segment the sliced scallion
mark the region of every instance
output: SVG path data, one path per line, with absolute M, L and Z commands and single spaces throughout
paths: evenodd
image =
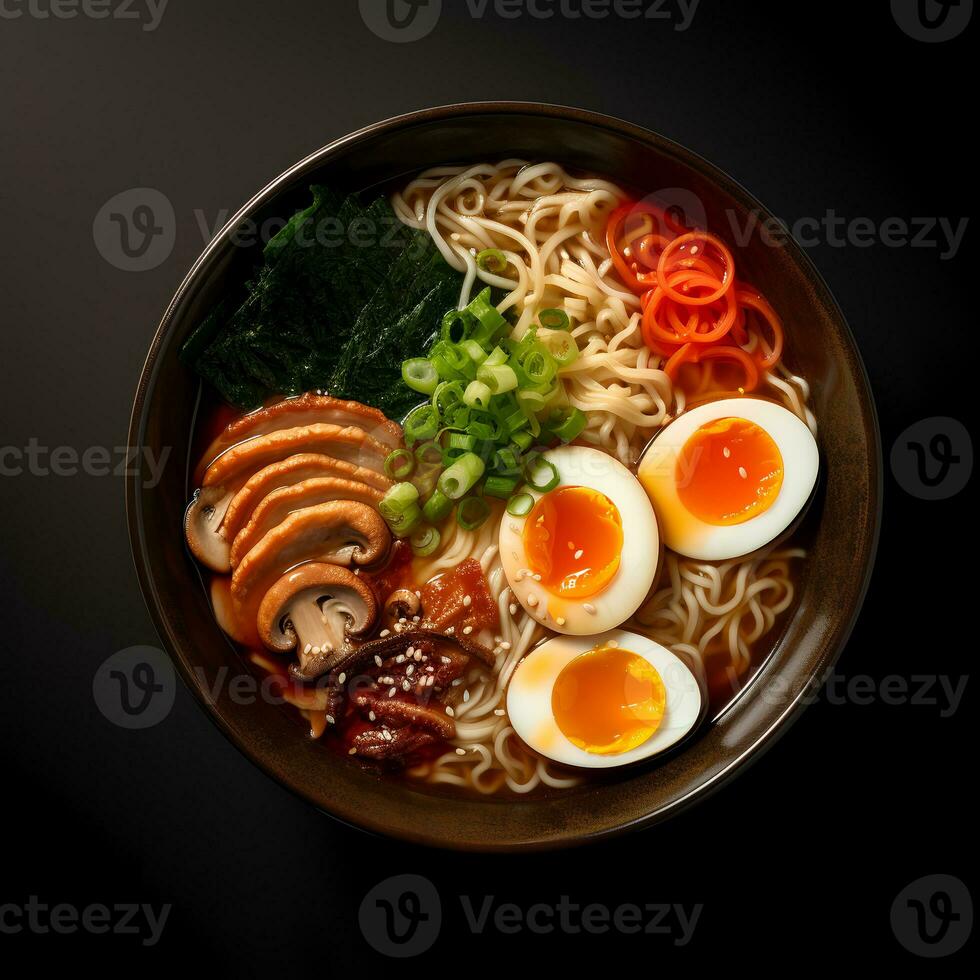
M 409 478 L 415 469 L 415 456 L 410 450 L 400 448 L 391 452 L 385 460 L 384 468 L 387 477 L 400 482 Z
M 508 513 L 512 516 L 519 517 L 526 516 L 533 509 L 535 501 L 533 496 L 525 491 L 512 496 L 508 501 L 506 508 Z
M 483 475 L 485 468 L 483 461 L 473 453 L 466 453 L 458 459 L 441 474 L 439 481 L 439 490 L 451 500 L 458 500 L 466 494 L 477 482 Z
M 426 395 L 431 395 L 439 382 L 439 376 L 435 366 L 429 359 L 420 357 L 406 360 L 402 365 L 402 377 L 406 385 L 414 390 Z
M 462 500 L 457 508 L 457 523 L 465 530 L 476 530 L 486 521 L 491 511 L 490 505 L 481 497 L 470 496 Z
M 423 506 L 423 513 L 426 520 L 432 524 L 437 524 L 444 520 L 449 514 L 453 506 L 453 502 L 444 494 L 436 488 Z
M 436 551 L 441 541 L 441 535 L 437 528 L 425 524 L 414 532 L 411 537 L 410 542 L 414 554 L 419 557 L 428 557 Z

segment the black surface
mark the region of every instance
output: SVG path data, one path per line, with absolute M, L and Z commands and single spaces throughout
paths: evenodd
M 90 959 L 95 966 L 181 967 L 197 958 L 235 972 L 384 965 L 358 930 L 357 909 L 369 888 L 391 875 L 415 871 L 434 881 L 442 897 L 444 927 L 432 953 L 445 969 L 492 957 L 511 970 L 534 948 L 543 965 L 613 964 L 634 953 L 654 971 L 681 958 L 738 969 L 844 962 L 852 951 L 917 965 L 893 937 L 888 912 L 901 887 L 923 875 L 947 872 L 969 883 L 967 794 L 974 777 L 971 686 L 949 718 L 936 705 L 822 697 L 769 753 L 727 789 L 673 823 L 586 850 L 495 859 L 421 851 L 344 828 L 310 809 L 253 768 L 213 728 L 183 689 L 166 721 L 145 731 L 127 732 L 104 719 L 92 697 L 93 676 L 106 657 L 133 644 L 157 644 L 132 573 L 119 476 L 0 475 L 3 514 L 2 581 L 7 640 L 0 667 L 0 719 L 8 826 L 0 893 L 2 903 L 173 903 L 158 946 L 127 936 L 0 931 L 3 948 Z M 703 0 L 687 32 L 658 21 L 471 17 L 463 0 L 448 2 L 433 34 L 413 44 L 388 44 L 367 31 L 354 2 L 261 3 L 257 0 L 171 0 L 156 31 L 127 19 L 0 18 L 3 326 L 0 445 L 16 447 L 122 447 L 141 361 L 166 301 L 220 219 L 304 153 L 376 119 L 428 105 L 499 97 L 572 104 L 616 114 L 682 142 L 731 173 L 787 221 L 834 212 L 847 218 L 965 218 L 973 214 L 971 25 L 956 41 L 926 45 L 901 33 L 886 4 L 800 6 Z M 901 431 L 923 417 L 950 416 L 967 423 L 976 365 L 965 349 L 975 326 L 974 229 L 969 226 L 961 249 L 944 260 L 940 248 L 819 244 L 810 250 L 858 336 L 878 402 L 886 457 Z M 967 675 L 974 656 L 971 487 L 947 501 L 923 501 L 908 494 L 888 475 L 879 561 L 863 615 L 838 668 L 845 679 Z M 459 896 L 534 903 L 705 903 L 691 943 L 675 949 L 670 936 L 469 933 Z M 105 260 L 93 243 L 92 222 L 106 200 L 130 187 L 156 187 L 175 207 L 177 244 L 167 261 L 148 272 L 124 272 Z M 963 953 L 937 964 L 955 969 Z

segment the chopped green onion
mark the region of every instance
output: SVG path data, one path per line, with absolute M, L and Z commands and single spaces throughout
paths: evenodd
M 441 463 L 442 455 L 441 449 L 435 441 L 428 441 L 421 444 L 415 451 L 415 455 L 417 460 L 420 465 L 432 465 Z
M 474 497 L 470 496 L 462 500 L 457 509 L 457 522 L 464 530 L 476 530 L 486 521 L 491 511 L 490 505 L 481 497 Z
M 386 519 L 397 518 L 416 504 L 419 498 L 419 491 L 412 483 L 402 482 L 394 485 L 387 491 L 379 505 L 380 512 Z
M 514 448 L 508 446 L 497 451 L 494 456 L 493 469 L 497 474 L 505 475 L 520 474 L 520 454 L 514 450 Z
M 419 557 L 427 557 L 435 552 L 439 546 L 441 541 L 441 534 L 437 529 L 431 526 L 422 526 L 411 537 L 410 543 L 414 554 Z
M 415 502 L 404 513 L 392 518 L 385 518 L 388 525 L 394 535 L 400 538 L 409 537 L 422 523 L 423 517 L 421 508 Z
M 439 432 L 439 416 L 437 410 L 431 405 L 422 405 L 411 412 L 405 420 L 403 428 L 406 441 L 409 446 L 413 445 L 417 442 L 422 442 L 433 439 Z
M 479 343 L 472 339 L 468 339 L 461 342 L 458 347 L 469 359 L 474 364 L 478 366 L 484 362 L 488 354 Z
M 452 500 L 458 500 L 466 494 L 477 482 L 483 475 L 485 468 L 483 461 L 473 453 L 466 453 L 445 470 L 440 477 L 438 486 L 440 491 Z
M 466 338 L 469 332 L 468 310 L 449 310 L 443 319 L 440 335 L 443 341 L 453 345 Z
M 533 509 L 535 501 L 532 495 L 526 492 L 521 492 L 509 498 L 506 508 L 509 515 L 517 517 L 526 516 Z
M 444 340 L 436 343 L 432 348 L 429 354 L 429 359 L 435 368 L 440 378 L 448 381 L 459 380 L 470 365 L 469 357 L 456 345 Z
M 574 338 L 568 334 L 553 334 L 541 340 L 559 367 L 565 367 L 570 365 L 578 359 L 580 351 Z
M 491 388 L 481 380 L 476 380 L 469 383 L 463 395 L 463 401 L 467 406 L 485 409 L 489 406 L 492 395 Z
M 538 320 L 541 326 L 550 329 L 563 331 L 568 329 L 569 325 L 569 319 L 567 315 L 563 310 L 557 309 L 546 309 L 539 313 Z
M 487 367 L 506 364 L 509 356 L 505 350 L 497 345 L 486 358 L 483 363 Z
M 411 475 L 415 467 L 415 455 L 407 449 L 396 449 L 388 455 L 384 465 L 384 469 L 387 476 L 396 481 L 405 480 Z
M 477 371 L 477 378 L 487 386 L 494 395 L 501 394 L 518 388 L 518 378 L 513 368 L 508 365 L 495 365 L 489 366 L 485 364 Z
M 554 464 L 540 456 L 535 456 L 525 463 L 525 479 L 531 488 L 541 493 L 546 493 L 556 488 L 560 483 L 560 477 L 557 469 Z
M 492 475 L 487 478 L 484 484 L 484 491 L 485 495 L 507 500 L 513 494 L 520 481 L 517 476 Z
M 476 257 L 476 263 L 481 270 L 488 271 L 495 274 L 501 274 L 506 270 L 507 262 L 506 257 L 502 251 L 494 248 L 482 250 Z
M 470 317 L 475 317 L 478 323 L 472 334 L 472 338 L 486 348 L 490 348 L 496 340 L 508 327 L 508 323 L 490 302 L 491 291 L 488 286 L 467 306 L 465 311 Z
M 547 385 L 552 382 L 557 372 L 556 360 L 542 343 L 536 342 L 526 355 L 522 366 L 532 384 L 539 385 Z
M 406 360 L 402 365 L 402 377 L 406 385 L 414 390 L 426 395 L 431 395 L 439 382 L 439 376 L 435 366 L 429 359 L 420 357 Z
M 463 386 L 458 380 L 441 382 L 433 392 L 431 404 L 440 416 L 445 417 L 463 401 Z
M 423 513 L 426 520 L 431 524 L 435 524 L 439 523 L 447 517 L 452 509 L 454 503 L 444 494 L 436 488 L 423 507 Z
M 571 442 L 579 436 L 587 425 L 587 419 L 584 413 L 578 408 L 572 408 L 566 412 L 558 412 L 553 415 L 547 426 L 548 430 L 565 443 Z
M 527 431 L 518 431 L 511 433 L 510 437 L 512 442 L 521 453 L 525 452 L 532 446 L 534 439 L 532 433 Z
M 476 448 L 477 442 L 475 437 L 467 433 L 450 432 L 449 435 L 447 448 L 451 450 L 461 450 L 465 452 L 471 452 Z

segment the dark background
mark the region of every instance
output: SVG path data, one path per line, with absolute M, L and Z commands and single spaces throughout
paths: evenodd
M 203 962 L 239 972 L 385 965 L 360 936 L 356 910 L 368 889 L 390 875 L 415 871 L 434 881 L 442 896 L 445 923 L 433 953 L 443 970 L 491 959 L 513 970 L 533 948 L 542 966 L 626 963 L 717 962 L 736 968 L 845 963 L 853 951 L 916 965 L 891 934 L 888 910 L 900 889 L 919 876 L 942 872 L 969 880 L 967 792 L 976 772 L 967 720 L 975 702 L 971 688 L 952 718 L 935 705 L 820 701 L 751 769 L 709 801 L 664 826 L 589 848 L 543 855 L 486 858 L 421 850 L 340 827 L 266 778 L 221 737 L 183 688 L 167 720 L 148 731 L 127 732 L 103 718 L 91 696 L 93 674 L 110 653 L 137 644 L 159 645 L 137 587 L 127 540 L 121 477 L 0 476 L 4 533 L 0 569 L 6 640 L 0 663 L 0 722 L 7 831 L 0 875 L 0 902 L 174 904 L 161 943 L 149 950 L 135 937 L 0 933 L 1 948 L 142 970 Z M 658 21 L 471 18 L 462 0 L 446 0 L 438 28 L 416 44 L 389 44 L 367 31 L 353 0 L 171 0 L 155 32 L 132 20 L 0 18 L 0 212 L 3 218 L 0 444 L 122 447 L 137 378 L 156 323 L 179 282 L 219 221 L 292 162 L 334 138 L 384 117 L 429 105 L 496 98 L 566 103 L 618 115 L 683 143 L 726 170 L 787 221 L 834 211 L 848 218 L 968 217 L 973 213 L 971 25 L 961 38 L 937 45 L 912 40 L 897 27 L 886 2 L 813 5 L 702 0 L 689 31 Z M 974 654 L 970 489 L 942 503 L 916 500 L 888 474 L 888 452 L 902 429 L 927 416 L 967 420 L 976 366 L 965 346 L 976 325 L 973 227 L 956 257 L 943 259 L 940 248 L 818 244 L 809 251 L 844 309 L 864 355 L 879 409 L 886 463 L 884 521 L 877 569 L 861 619 L 838 666 L 845 678 L 968 674 Z M 469 935 L 458 902 L 463 894 L 519 903 L 705 903 L 694 939 L 678 950 L 663 936 Z M 123 272 L 103 259 L 93 242 L 92 219 L 113 194 L 138 186 L 160 189 L 176 209 L 177 243 L 168 260 L 150 272 Z

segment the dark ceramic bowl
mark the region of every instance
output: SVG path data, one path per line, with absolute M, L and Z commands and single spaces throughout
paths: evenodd
M 305 737 L 292 710 L 263 702 L 237 704 L 223 684 L 215 701 L 206 696 L 210 684 L 238 657 L 216 625 L 197 571 L 184 546 L 181 525 L 189 490 L 184 467 L 171 465 L 157 486 L 144 485 L 143 472 L 133 473 L 127 485 L 128 518 L 137 571 L 153 620 L 180 674 L 222 731 L 262 769 L 316 806 L 349 824 L 414 841 L 478 851 L 565 846 L 656 823 L 701 799 L 735 775 L 785 731 L 801 709 L 808 687 L 820 681 L 838 656 L 857 616 L 872 566 L 880 512 L 881 462 L 875 411 L 862 362 L 841 312 L 809 258 L 791 241 L 775 246 L 756 233 L 735 255 L 744 275 L 760 287 L 787 322 L 789 364 L 811 381 L 825 467 L 806 569 L 795 609 L 772 654 L 739 698 L 679 752 L 658 764 L 636 767 L 611 780 L 543 799 L 450 797 L 381 776 Z M 176 293 L 156 332 L 139 384 L 131 422 L 130 445 L 159 452 L 172 446 L 172 460 L 186 460 L 199 392 L 198 378 L 177 359 L 183 339 L 232 285 L 240 283 L 254 257 L 231 238 L 244 221 L 286 215 L 304 203 L 311 181 L 357 190 L 385 183 L 437 164 L 515 157 L 549 159 L 641 189 L 680 188 L 693 193 L 703 206 L 707 226 L 731 240 L 731 214 L 742 228 L 753 209 L 763 222 L 771 215 L 731 178 L 691 152 L 662 137 L 619 120 L 578 110 L 533 104 L 492 104 L 441 107 L 385 121 L 332 143 L 295 165 L 249 201 L 201 255 Z

